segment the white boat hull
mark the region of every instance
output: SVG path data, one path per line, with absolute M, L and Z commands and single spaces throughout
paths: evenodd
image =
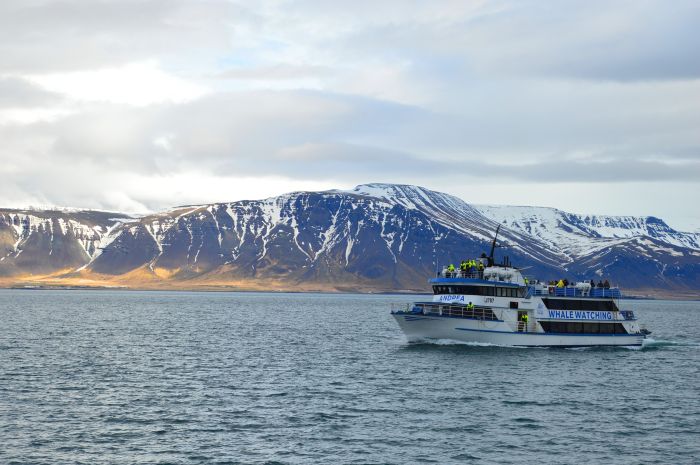
M 394 313 L 393 315 L 410 342 L 416 342 L 440 340 L 451 340 L 460 342 L 509 346 L 576 347 L 599 346 L 641 346 L 644 338 L 643 334 L 570 334 L 531 332 L 514 332 L 504 321 L 476 320 L 472 319 L 456 318 L 409 313 Z

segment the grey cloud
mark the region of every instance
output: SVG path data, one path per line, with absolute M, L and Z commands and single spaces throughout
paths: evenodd
M 63 100 L 61 96 L 57 94 L 48 92 L 24 79 L 15 77 L 0 77 L 0 108 L 36 107 L 38 106 L 55 104 Z
M 472 50 L 472 55 L 484 65 L 508 73 L 540 74 L 557 77 L 621 81 L 684 79 L 700 78 L 700 58 L 696 52 L 697 25 L 700 21 L 700 9 L 695 1 L 679 1 L 672 4 L 651 2 L 626 1 L 613 3 L 604 1 L 582 2 L 559 2 L 555 8 L 534 1 L 522 3 L 501 15 L 495 15 L 475 25 L 473 37 L 482 40 L 491 40 L 493 47 Z
M 369 57 L 387 62 L 410 63 L 418 70 L 426 64 L 435 72 L 459 71 L 461 75 L 492 77 L 539 77 L 612 81 L 677 80 L 700 78 L 700 57 L 697 53 L 697 29 L 700 22 L 700 8 L 694 0 L 683 0 L 672 3 L 627 1 L 618 2 L 598 1 L 565 1 L 552 3 L 533 0 L 516 2 L 486 2 L 481 8 L 452 15 L 433 16 L 416 8 L 417 14 L 396 20 L 394 15 L 381 10 L 359 26 L 339 28 L 337 34 L 320 38 L 335 54 L 339 49 L 350 62 L 364 62 Z M 316 22 L 334 21 L 332 12 L 323 10 L 307 12 Z M 298 39 L 302 31 L 289 40 Z
M 158 0 L 136 1 L 131 0 L 85 1 L 74 0 L 30 2 L 22 0 L 4 0 L 0 6 L 0 70 L 19 72 L 65 71 L 119 65 L 124 63 L 152 58 L 157 55 L 183 53 L 205 47 L 227 49 L 231 38 L 230 22 L 238 20 L 254 21 L 245 9 L 229 2 L 215 0 L 196 2 L 181 0 Z
M 195 169 L 221 176 L 258 176 L 273 175 L 309 180 L 336 179 L 348 182 L 360 182 L 381 174 L 383 178 L 393 177 L 397 180 L 420 173 L 427 178 L 470 176 L 476 178 L 536 179 L 540 182 L 618 182 L 648 180 L 700 180 L 697 161 L 658 149 L 664 144 L 658 143 L 651 149 L 645 146 L 649 139 L 621 150 L 592 151 L 583 157 L 576 153 L 576 146 L 565 147 L 553 154 L 537 153 L 538 143 L 526 148 L 536 156 L 508 156 L 517 150 L 517 138 L 481 150 L 496 133 L 479 136 L 479 131 L 494 124 L 496 119 L 460 134 L 462 120 L 408 106 L 350 96 L 304 91 L 288 92 L 247 92 L 216 94 L 185 104 L 155 105 L 143 108 L 112 105 L 102 105 L 55 122 L 0 129 L 5 145 L 0 156 L 7 157 L 29 150 L 38 150 L 43 153 L 42 164 L 47 167 L 71 164 L 93 166 L 98 177 L 106 170 L 155 175 L 180 173 Z M 45 141 L 39 149 L 22 145 L 28 140 Z M 451 140 L 440 140 L 450 132 L 455 132 Z M 507 138 L 507 127 L 502 136 Z
M 275 65 L 265 66 L 231 68 L 214 75 L 215 78 L 239 80 L 288 80 L 303 79 L 328 76 L 333 73 L 331 68 L 321 66 L 303 65 L 297 65 L 280 63 Z
M 280 79 L 322 74 L 325 68 L 344 68 L 351 73 L 353 67 L 392 63 L 409 64 L 416 73 L 434 74 L 457 72 L 463 76 L 535 76 L 618 81 L 694 79 L 700 76 L 700 58 L 696 52 L 697 25 L 700 21 L 700 8 L 694 0 L 680 0 L 672 3 L 627 1 L 567 1 L 548 3 L 533 0 L 513 3 L 503 1 L 430 3 L 420 2 L 316 2 L 304 1 L 252 3 L 248 2 L 165 0 L 46 1 L 6 0 L 0 3 L 0 70 L 12 72 L 38 72 L 107 66 L 152 58 L 197 59 L 203 50 L 214 59 L 233 62 L 223 74 L 235 79 Z M 292 61 L 278 60 L 289 50 Z
M 184 0 L 112 1 L 6 1 L 0 2 L 0 74 L 6 76 L 93 68 L 153 59 L 171 73 L 212 78 L 206 82 L 216 90 L 211 95 L 186 103 L 134 107 L 104 104 L 73 103 L 71 115 L 47 122 L 0 126 L 2 199 L 26 198 L 86 205 L 79 200 L 85 191 L 111 209 L 124 200 L 152 208 L 164 200 L 157 192 L 136 196 L 123 181 L 127 176 L 163 176 L 197 171 L 223 177 L 274 175 L 302 180 L 333 180 L 354 184 L 376 179 L 421 183 L 422 179 L 460 183 L 468 175 L 474 182 L 603 183 L 677 181 L 697 183 L 700 140 L 700 59 L 695 49 L 698 3 L 626 2 L 412 2 L 396 1 L 318 2 L 233 3 L 222 1 L 189 2 Z M 0 106 L 40 106 L 57 98 L 20 78 L 0 78 Z M 318 79 L 318 91 L 221 92 L 253 81 L 261 87 L 292 86 L 295 80 Z M 100 190 L 122 191 L 129 199 L 100 197 Z M 380 79 L 382 69 L 389 69 L 385 80 Z M 176 202 L 187 203 L 186 193 Z

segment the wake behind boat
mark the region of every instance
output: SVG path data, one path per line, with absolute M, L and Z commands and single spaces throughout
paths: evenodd
M 643 339 L 651 332 L 641 328 L 632 310 L 621 310 L 618 305 L 622 296 L 619 288 L 598 286 L 593 281 L 569 284 L 562 281 L 546 284 L 527 279 L 518 268 L 511 265 L 507 256 L 500 265 L 493 262 L 498 232 L 497 228 L 489 257 L 484 254 L 480 259 L 465 261 L 458 270 L 452 265 L 444 267 L 430 283 L 434 293 L 432 301 L 416 302 L 391 313 L 410 342 L 447 339 L 464 342 L 514 346 L 546 346 L 569 347 L 606 346 L 641 346 Z

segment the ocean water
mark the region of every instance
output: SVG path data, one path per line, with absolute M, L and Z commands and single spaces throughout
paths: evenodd
M 314 463 L 683 464 L 700 463 L 700 302 L 634 301 L 625 302 L 653 332 L 651 341 L 642 348 L 534 349 L 472 346 L 453 344 L 407 344 L 389 313 L 390 304 L 412 300 L 411 296 L 293 294 L 1 290 L 0 301 L 0 464 L 85 464 Z

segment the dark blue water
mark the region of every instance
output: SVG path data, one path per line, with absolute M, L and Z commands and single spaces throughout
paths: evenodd
M 579 350 L 478 347 L 459 345 L 407 345 L 388 311 L 390 304 L 411 299 L 399 296 L 2 290 L 0 298 L 0 463 L 122 463 L 486 463 L 667 464 L 700 463 L 700 302 L 628 302 L 653 333 L 654 342 L 639 350 L 609 348 Z

